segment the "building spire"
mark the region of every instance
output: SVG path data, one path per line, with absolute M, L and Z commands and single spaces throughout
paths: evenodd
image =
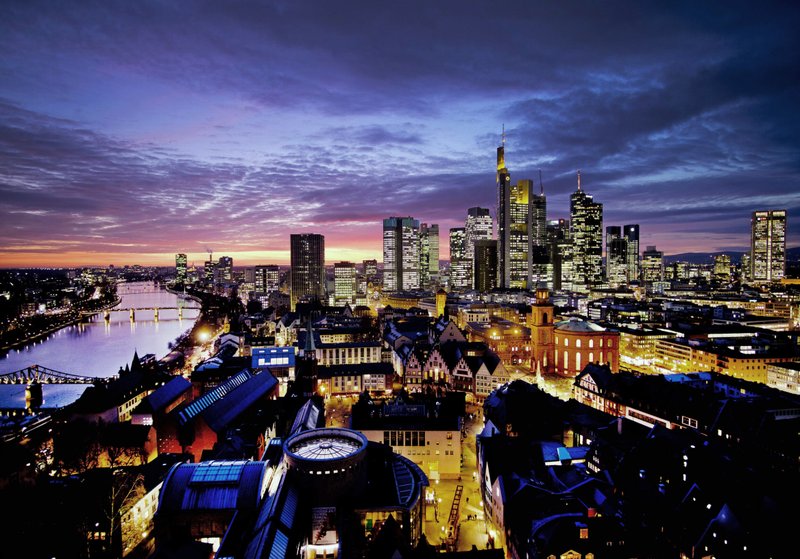
M 501 139 L 502 137 L 501 143 L 504 148 L 506 141 L 506 136 L 504 123 L 503 122 L 502 128 L 502 132 Z
M 544 189 L 542 180 L 542 176 L 541 169 L 539 169 L 540 190 L 540 194 L 543 195 L 544 195 Z
M 579 169 L 577 172 L 577 179 L 578 191 L 581 191 L 581 173 Z

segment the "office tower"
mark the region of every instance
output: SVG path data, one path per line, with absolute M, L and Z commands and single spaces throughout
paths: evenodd
M 714 263 L 714 276 L 717 281 L 724 282 L 730 281 L 731 277 L 731 260 L 729 255 L 721 254 L 715 256 Z
M 474 289 L 479 292 L 488 292 L 497 287 L 498 267 L 498 242 L 495 240 L 486 240 L 482 239 L 476 241 L 474 247 L 473 269 L 474 285 Z
M 602 204 L 593 201 L 593 197 L 587 194 L 582 190 L 580 172 L 577 173 L 578 189 L 570 196 L 570 219 L 574 264 L 573 291 L 587 291 L 592 287 L 602 282 Z
M 493 222 L 489 210 L 485 208 L 475 207 L 469 208 L 465 224 L 465 257 L 469 262 L 469 281 L 470 287 L 474 287 L 474 281 L 472 273 L 474 268 L 473 263 L 475 243 L 479 240 L 491 240 L 493 235 Z
M 547 225 L 547 245 L 549 265 L 549 271 L 548 286 L 554 290 L 560 290 L 565 289 L 564 284 L 566 283 L 571 286 L 572 263 L 571 259 L 572 249 L 569 232 L 569 221 L 564 219 L 549 221 Z
M 751 270 L 750 279 L 756 283 L 765 283 L 779 281 L 784 277 L 786 260 L 786 210 L 766 210 L 753 212 L 751 223 Z
M 644 283 L 650 285 L 656 282 L 660 282 L 664 280 L 664 273 L 663 252 L 657 250 L 655 246 L 648 246 L 643 253 L 642 264 L 642 279 Z
M 439 228 L 438 224 L 430 224 L 422 223 L 420 226 L 420 283 L 425 288 L 430 288 L 433 283 L 438 280 L 439 270 Z
M 384 290 L 389 291 L 415 290 L 420 288 L 420 275 L 419 270 L 420 264 L 419 221 L 409 217 L 391 217 L 383 220 L 383 282 Z
M 296 307 L 296 303 L 304 299 L 317 299 L 325 302 L 325 255 L 324 236 L 320 234 L 291 234 L 290 239 L 290 304 L 293 311 Z
M 508 229 L 510 218 L 511 182 L 510 173 L 506 167 L 504 154 L 505 138 L 505 132 L 503 127 L 502 143 L 497 149 L 496 187 L 497 193 L 497 216 L 498 262 L 498 267 L 501 275 L 500 282 L 501 287 L 506 287 L 510 278 L 508 272 L 509 267 L 508 260 L 510 248 L 510 242 Z M 468 257 L 472 259 L 472 249 L 475 241 L 470 241 L 468 232 Z M 480 238 L 492 239 L 491 236 Z M 467 228 L 469 230 L 469 216 Z
M 271 293 L 280 290 L 280 268 L 276 265 L 255 265 L 254 284 L 254 291 L 261 293 Z
M 530 261 L 531 261 L 529 289 L 533 289 L 542 283 L 552 283 L 552 267 L 550 263 L 548 243 L 547 222 L 546 216 L 547 210 L 546 199 L 540 172 L 540 193 L 531 195 L 530 203 L 531 209 L 530 245 Z
M 204 279 L 207 284 L 213 284 L 216 273 L 216 263 L 209 258 L 204 264 Z
M 187 277 L 187 255 L 183 253 L 179 253 L 175 255 L 176 263 L 176 282 L 180 284 L 186 283 Z
M 638 224 L 628 224 L 623 227 L 623 235 L 626 242 L 627 258 L 627 282 L 639 281 L 640 276 L 639 249 L 640 228 Z
M 608 226 L 606 229 L 606 276 L 609 284 L 613 287 L 618 287 L 627 284 L 627 261 L 628 259 L 626 238 L 622 234 L 622 228 L 619 226 Z
M 462 290 L 471 288 L 471 261 L 465 257 L 466 249 L 465 228 L 451 228 L 449 234 L 450 258 L 450 283 L 451 289 L 458 290 Z
M 377 260 L 373 259 L 363 260 L 364 275 L 368 281 L 374 281 L 377 275 L 378 271 L 378 267 Z
M 228 283 L 232 281 L 233 273 L 233 261 L 231 257 L 223 256 L 219 258 L 216 270 L 216 279 L 217 283 Z
M 357 290 L 357 285 L 356 281 L 357 277 L 355 264 L 347 261 L 334 263 L 334 306 L 343 306 L 354 303 Z

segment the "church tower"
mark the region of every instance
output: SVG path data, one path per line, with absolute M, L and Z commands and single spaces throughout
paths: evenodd
M 536 300 L 532 306 L 528 321 L 528 326 L 531 331 L 531 368 L 532 372 L 554 373 L 554 324 L 553 320 L 554 306 L 549 300 L 549 293 L 547 287 L 539 287 L 536 291 Z
M 305 398 L 309 398 L 317 394 L 318 387 L 317 376 L 318 365 L 311 317 L 309 317 L 306 330 L 306 336 L 304 348 L 302 354 L 297 358 L 294 393 Z

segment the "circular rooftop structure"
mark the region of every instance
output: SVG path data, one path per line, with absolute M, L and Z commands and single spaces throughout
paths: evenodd
M 350 469 L 362 461 L 368 443 L 367 439 L 362 433 L 348 429 L 340 428 L 320 428 L 299 432 L 285 441 L 285 453 L 291 467 L 311 473 L 324 472 L 332 473 L 335 469 L 337 473 Z
M 567 320 L 558 322 L 554 325 L 555 329 L 562 331 L 583 333 L 602 332 L 606 331 L 606 329 L 594 323 L 592 323 L 577 317 L 571 317 Z

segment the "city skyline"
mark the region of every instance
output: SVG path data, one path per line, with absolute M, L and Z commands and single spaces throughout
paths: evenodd
M 498 7 L 445 2 L 377 6 L 373 3 L 264 5 L 244 3 L 233 6 L 91 3 L 66 6 L 9 1 L 3 5 L 0 98 L 0 266 L 174 265 L 177 252 L 199 267 L 209 252 L 232 257 L 234 265 L 289 264 L 290 234 L 324 234 L 327 262 L 382 259 L 382 222 L 390 216 L 409 216 L 422 223 L 437 224 L 442 234 L 440 260 L 448 260 L 447 230 L 463 226 L 469 207 L 488 207 L 496 220 L 496 152 L 505 126 L 505 156 L 512 183 L 531 178 L 538 193 L 540 169 L 547 199 L 547 220 L 568 219 L 579 168 L 585 192 L 603 206 L 603 226 L 640 224 L 640 249 L 656 245 L 664 254 L 750 250 L 750 218 L 754 211 L 787 210 L 786 248 L 800 246 L 800 141 L 797 110 L 800 9 L 792 5 L 735 3 L 701 7 L 688 3 L 655 6 L 615 3 L 568 6 L 512 2 Z

